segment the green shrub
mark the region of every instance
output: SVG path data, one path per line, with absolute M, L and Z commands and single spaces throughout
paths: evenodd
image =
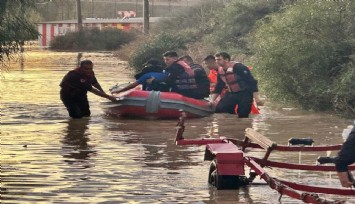
M 31 21 L 32 12 L 35 10 L 35 2 L 32 0 L 23 1 L 17 0 L 10 1 L 0 1 L 0 74 L 3 71 L 2 66 L 3 65 L 11 60 L 15 60 L 18 56 L 18 53 L 22 52 L 22 47 L 25 41 L 30 40 L 36 39 L 39 35 L 35 25 Z
M 345 87 L 353 87 L 355 80 L 348 79 L 343 83 L 338 83 L 351 75 L 348 71 L 355 68 L 350 57 L 355 47 L 351 39 L 354 39 L 355 7 L 353 3 L 343 2 L 300 1 L 295 4 L 286 8 L 282 12 L 272 15 L 260 22 L 250 42 L 253 42 L 253 50 L 255 54 L 253 57 L 253 65 L 256 69 L 257 76 L 262 82 L 260 85 L 270 98 L 277 100 L 295 101 L 300 104 L 303 108 L 318 110 L 332 110 L 336 106 L 338 110 L 342 109 L 344 112 L 344 105 L 340 105 L 339 101 L 349 101 L 354 100 L 355 95 Z M 342 95 L 338 94 L 340 90 L 344 91 Z M 338 105 L 334 105 L 337 100 Z
M 283 4 L 282 2 L 277 0 L 263 1 L 251 1 L 247 0 L 243 1 L 239 0 L 232 0 L 223 7 L 220 6 L 220 9 L 215 9 L 215 12 L 208 21 L 207 25 L 210 25 L 211 32 L 204 36 L 204 42 L 213 44 L 217 49 L 222 50 L 234 55 L 237 54 L 251 54 L 247 44 L 248 40 L 246 37 L 252 30 L 257 20 L 264 18 L 268 14 L 278 11 Z
M 106 28 L 100 31 L 97 27 L 93 29 L 85 29 L 80 39 L 79 39 L 79 32 L 70 32 L 63 36 L 59 36 L 55 37 L 51 43 L 51 49 L 58 50 L 113 50 L 117 49 L 123 45 L 135 39 L 136 34 L 133 32 L 129 32 L 122 30 L 114 28 Z M 80 40 L 81 46 L 79 46 L 79 41 Z
M 158 23 L 155 32 L 161 32 L 180 33 L 190 39 L 192 43 L 199 42 L 206 44 L 206 47 L 214 47 L 215 51 L 226 51 L 233 55 L 250 53 L 247 43 L 248 39 L 246 37 L 251 32 L 256 21 L 273 12 L 277 11 L 285 4 L 289 4 L 289 1 L 280 1 L 276 0 L 264 1 L 235 0 L 225 1 L 225 2 L 209 0 L 197 6 L 193 7 L 182 13 Z
M 138 71 L 142 68 L 142 64 L 152 57 L 161 59 L 163 53 L 170 50 L 174 50 L 176 51 L 182 49 L 186 49 L 186 43 L 187 43 L 189 39 L 180 34 L 161 33 L 154 36 L 149 39 L 143 44 L 137 48 L 137 49 L 130 58 L 129 62 L 131 66 L 132 66 Z

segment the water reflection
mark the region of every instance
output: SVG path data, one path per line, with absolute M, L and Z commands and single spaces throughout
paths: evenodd
M 209 196 L 210 194 L 209 200 L 211 200 L 206 202 L 206 203 L 211 204 L 217 204 L 221 203 L 226 204 L 233 204 L 237 202 L 235 201 L 239 201 L 237 203 L 249 204 L 253 204 L 254 202 L 250 195 L 249 188 L 250 187 L 242 187 L 236 190 L 216 190 L 216 188 L 210 185 L 209 188 Z M 264 202 L 267 203 L 269 202 Z
M 83 119 L 69 119 L 67 128 L 66 133 L 62 141 L 63 146 L 62 147 L 62 154 L 65 159 L 64 161 L 71 165 L 80 165 L 85 168 L 89 168 L 92 163 L 87 161 L 90 157 L 96 154 L 96 150 L 93 149 L 95 148 L 87 143 L 91 140 L 89 139 L 90 134 L 86 132 L 88 131 L 89 118 Z
M 174 139 L 176 120 L 170 120 L 161 121 L 153 120 L 142 120 L 120 119 L 121 123 L 114 127 L 110 130 L 115 132 L 115 134 L 112 138 L 112 140 L 124 143 L 130 145 L 135 145 L 139 144 L 143 149 L 143 153 L 133 159 L 137 161 L 143 162 L 146 167 L 157 167 L 172 170 L 182 169 L 192 165 L 197 165 L 201 163 L 202 159 L 199 161 L 194 161 L 192 156 L 196 154 L 196 150 L 200 149 L 202 148 L 191 147 L 187 149 L 183 147 L 175 145 Z M 113 122 L 118 120 L 115 118 L 108 118 L 106 119 Z M 138 125 L 136 124 L 144 124 L 145 125 Z

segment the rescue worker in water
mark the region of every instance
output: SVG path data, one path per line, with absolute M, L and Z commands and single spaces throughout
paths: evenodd
M 87 117 L 91 115 L 89 104 L 87 96 L 87 90 L 97 95 L 108 99 L 112 101 L 116 101 L 115 97 L 105 93 L 98 82 L 93 71 L 93 62 L 89 60 L 85 60 L 80 62 L 80 67 L 68 72 L 64 77 L 60 85 L 61 88 L 60 93 L 60 97 L 68 112 L 71 118 L 78 118 Z
M 259 97 L 258 92 L 257 82 L 252 75 L 248 67 L 241 63 L 237 62 L 230 61 L 231 58 L 229 54 L 225 52 L 220 52 L 215 55 L 215 59 L 219 66 L 217 71 L 218 73 L 217 79 L 217 83 L 213 92 L 212 93 L 211 102 L 213 103 L 221 93 L 223 89 L 227 86 L 229 91 L 221 98 L 215 109 L 215 113 L 226 113 L 235 114 L 235 106 L 238 105 L 237 113 L 239 118 L 248 118 L 254 98 L 257 105 L 262 106 L 263 104 Z
M 349 187 L 354 186 L 355 188 L 355 182 L 353 177 L 351 173 L 348 169 L 348 165 L 349 165 L 355 162 L 355 125 L 354 125 L 347 139 L 342 146 L 341 150 L 339 152 L 337 157 L 335 157 L 334 161 L 339 179 L 342 186 L 345 187 Z

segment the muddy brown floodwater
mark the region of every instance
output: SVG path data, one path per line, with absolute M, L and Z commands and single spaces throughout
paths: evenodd
M 220 203 L 278 203 L 279 194 L 265 185 L 250 186 L 236 190 L 222 190 L 218 191 L 207 183 L 209 162 L 203 160 L 204 146 L 175 146 L 174 139 L 176 120 L 139 120 L 110 117 L 104 114 L 99 102 L 106 100 L 89 93 L 92 115 L 89 119 L 70 120 L 59 98 L 59 84 L 62 78 L 67 72 L 75 67 L 77 53 L 33 50 L 25 53 L 23 67 L 15 63 L 2 77 L 0 83 L 1 96 L 0 100 L 1 128 L 1 203 Z M 290 107 L 283 107 L 267 105 L 261 109 L 261 114 L 247 119 L 239 119 L 234 116 L 225 114 L 217 114 L 204 118 L 187 120 L 185 136 L 189 138 L 226 136 L 242 139 L 244 129 L 250 126 L 279 144 L 286 144 L 289 137 L 312 137 L 318 144 L 336 144 L 342 142 L 341 132 L 353 121 L 339 118 L 329 114 L 306 112 Z M 117 83 L 125 83 L 133 80 L 131 70 L 126 69 L 125 62 L 119 61 L 110 53 L 83 53 L 83 58 L 93 60 L 97 78 L 105 90 Z M 291 181 L 314 185 L 340 187 L 335 173 L 296 171 L 278 169 L 266 169 L 271 175 Z M 273 160 L 299 163 L 299 153 L 284 154 L 275 152 L 270 156 Z M 301 154 L 302 163 L 313 163 L 319 155 L 315 153 Z M 350 203 L 355 203 L 354 197 L 333 196 L 320 194 L 322 198 L 346 200 Z M 280 203 L 303 203 L 283 195 Z M 254 155 L 263 155 L 260 151 Z

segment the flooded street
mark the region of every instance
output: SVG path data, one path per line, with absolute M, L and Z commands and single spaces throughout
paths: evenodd
M 67 112 L 59 97 L 59 84 L 65 74 L 76 66 L 77 53 L 34 50 L 25 53 L 23 68 L 16 64 L 0 78 L 1 150 L 1 203 L 221 203 L 225 204 L 236 203 L 278 203 L 279 194 L 267 186 L 257 185 L 235 190 L 222 190 L 218 191 L 207 184 L 209 162 L 203 160 L 205 146 L 175 146 L 174 141 L 175 127 L 177 120 L 141 120 L 118 118 L 105 115 L 99 103 L 105 100 L 89 92 L 89 98 L 92 116 L 86 119 L 73 120 L 68 117 Z M 190 138 L 226 136 L 243 140 L 245 128 L 252 127 L 278 144 L 286 144 L 290 137 L 312 137 L 315 141 L 315 145 L 343 143 L 341 132 L 354 121 L 344 119 L 328 114 L 307 112 L 288 107 L 271 106 L 268 102 L 261 110 L 261 114 L 247 119 L 239 119 L 234 116 L 225 114 L 215 114 L 206 118 L 186 120 L 185 138 Z M 118 60 L 110 53 L 83 53 L 83 59 L 93 60 L 96 77 L 106 92 L 113 84 L 133 81 L 132 71 L 127 69 L 126 63 Z M 266 168 L 271 175 L 286 180 L 327 187 L 341 187 L 335 173 L 325 172 L 306 172 Z M 299 153 L 284 153 L 272 152 L 270 160 L 299 163 Z M 301 153 L 302 163 L 314 164 L 319 155 L 315 153 Z M 355 203 L 355 197 L 335 196 L 320 194 L 321 198 L 346 200 L 350 203 Z M 280 203 L 303 203 L 283 195 Z M 261 156 L 262 152 L 254 152 L 254 155 Z M 257 176 L 256 182 L 261 182 Z

